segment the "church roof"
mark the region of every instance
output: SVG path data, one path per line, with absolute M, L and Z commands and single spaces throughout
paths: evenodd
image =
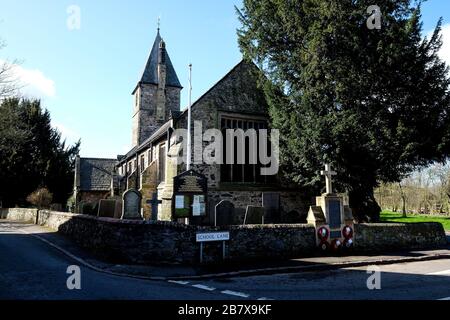
M 117 160 L 115 159 L 108 159 L 86 158 L 81 158 L 80 161 L 80 187 L 79 185 L 81 191 L 109 191 L 111 188 L 111 180 Z
M 159 54 L 160 52 L 159 47 L 162 40 L 159 29 L 151 51 L 139 83 L 148 84 L 158 84 L 158 68 Z M 166 86 L 182 88 L 181 84 L 176 73 L 169 56 L 167 50 L 165 50 L 165 56 L 166 70 Z

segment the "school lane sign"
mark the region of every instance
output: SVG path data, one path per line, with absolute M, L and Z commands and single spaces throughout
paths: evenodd
M 208 233 L 197 233 L 196 236 L 196 242 L 201 243 L 206 242 L 225 241 L 229 241 L 230 239 L 230 233 L 228 232 L 210 232 Z

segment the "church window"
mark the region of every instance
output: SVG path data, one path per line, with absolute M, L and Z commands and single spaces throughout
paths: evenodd
M 158 162 L 158 181 L 159 183 L 165 181 L 165 177 L 166 159 L 166 149 L 165 144 L 161 144 L 159 147 Z
M 152 148 L 150 148 L 148 152 L 148 164 L 150 165 L 153 161 L 153 159 Z
M 145 155 L 142 155 L 140 159 L 140 169 L 142 173 L 145 169 Z
M 221 165 L 221 182 L 232 183 L 270 183 L 275 182 L 275 176 L 265 176 L 261 175 L 261 171 L 262 165 L 259 161 L 259 154 L 256 155 L 258 160 L 257 164 L 250 164 L 250 152 L 251 148 L 250 143 L 250 139 L 246 138 L 245 141 L 245 164 L 237 164 L 237 144 L 234 142 L 234 160 L 233 164 L 226 163 L 227 156 L 226 149 L 226 141 L 227 137 L 226 132 L 227 129 L 241 129 L 245 131 L 252 129 L 256 130 L 257 134 L 260 129 L 268 129 L 268 123 L 264 120 L 237 118 L 229 116 L 221 117 L 221 128 L 224 139 L 223 148 L 223 158 L 225 163 Z M 257 148 L 256 149 L 258 154 L 259 152 L 259 134 L 258 134 Z M 268 147 L 270 151 L 270 143 Z

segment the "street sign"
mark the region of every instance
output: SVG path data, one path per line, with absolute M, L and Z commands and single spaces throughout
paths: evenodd
M 211 232 L 209 233 L 200 233 L 196 234 L 196 241 L 199 242 L 207 242 L 222 241 L 226 241 L 230 240 L 230 233 L 228 232 Z
M 226 241 L 230 241 L 230 233 L 228 232 L 206 232 L 204 233 L 197 233 L 196 236 L 196 242 L 201 244 L 200 245 L 200 263 L 203 263 L 203 247 L 205 242 L 216 242 L 221 241 L 222 243 L 222 256 L 223 260 L 225 260 L 226 254 Z

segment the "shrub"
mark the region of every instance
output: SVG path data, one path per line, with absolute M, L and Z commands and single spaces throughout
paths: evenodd
M 40 188 L 35 191 L 28 196 L 27 198 L 27 202 L 28 202 L 39 209 L 43 208 L 48 209 L 51 203 L 52 203 L 53 197 L 52 193 L 50 193 L 48 189 L 44 187 L 45 188 Z

